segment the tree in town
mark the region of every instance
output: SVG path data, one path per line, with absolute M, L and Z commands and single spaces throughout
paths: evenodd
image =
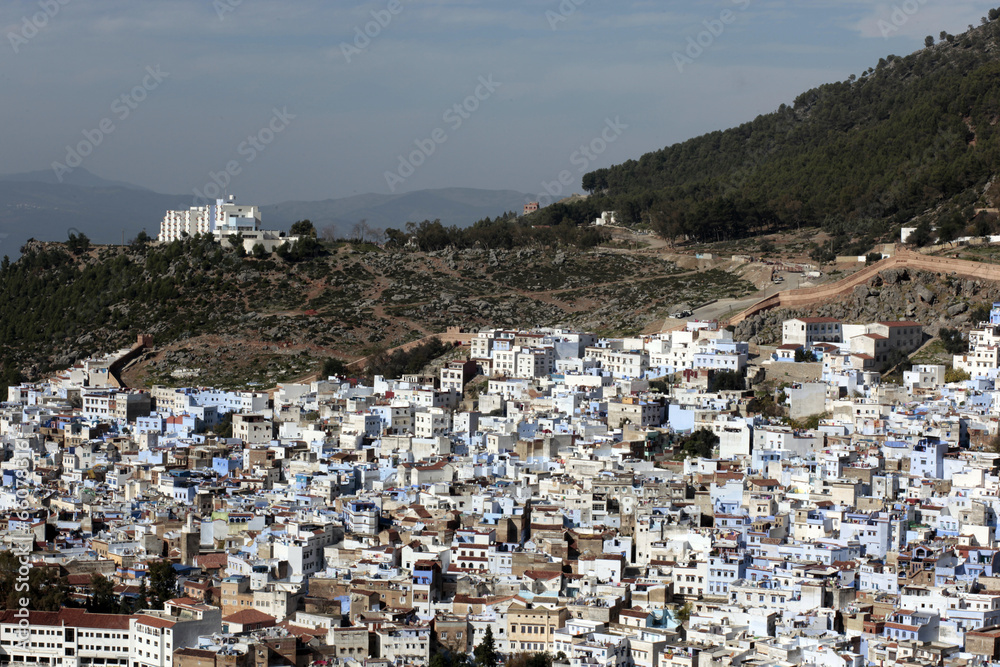
M 332 357 L 325 359 L 321 373 L 322 377 L 339 376 L 343 376 L 347 374 L 347 368 L 343 361 Z
M 691 602 L 687 602 L 675 612 L 674 617 L 681 625 L 683 625 L 689 622 L 693 609 Z
M 816 357 L 814 352 L 810 350 L 805 350 L 802 348 L 798 348 L 794 354 L 794 361 L 797 363 L 810 363 L 816 361 Z
M 118 608 L 118 600 L 115 594 L 113 583 L 104 576 L 98 573 L 94 573 L 91 577 L 90 586 L 90 599 L 87 606 L 88 610 L 95 613 L 116 613 Z
M 20 579 L 21 557 L 10 551 L 0 552 L 0 601 L 6 609 L 16 609 L 21 607 L 20 601 L 23 596 L 29 599 L 33 610 L 48 611 L 57 611 L 68 602 L 68 588 L 65 580 L 54 568 L 33 566 L 29 568 L 26 582 Z M 23 584 L 27 584 L 27 590 L 23 590 Z
M 149 609 L 150 605 L 148 593 L 148 588 L 146 582 L 146 578 L 140 579 L 140 581 L 138 594 L 133 608 L 137 611 Z
M 440 649 L 432 656 L 429 662 L 429 667 L 470 667 L 470 660 L 468 654 L 459 652 L 453 652 L 446 649 Z
M 713 379 L 713 385 L 715 390 L 720 391 L 743 391 L 746 387 L 745 379 L 742 373 L 735 371 L 727 371 L 729 370 L 716 373 Z
M 682 438 L 677 444 L 678 458 L 685 459 L 690 457 L 709 458 L 713 455 L 714 450 L 720 441 L 719 437 L 711 431 L 706 429 L 699 429 Z
M 233 412 L 230 411 L 223 414 L 219 423 L 215 425 L 212 429 L 216 436 L 224 438 L 228 438 L 232 437 L 233 431 Z
M 922 247 L 929 244 L 932 239 L 932 233 L 930 223 L 924 218 L 917 226 L 907 239 L 907 242 L 917 247 Z
M 957 329 L 944 327 L 940 330 L 938 336 L 945 350 L 949 354 L 954 355 L 961 354 L 967 350 L 967 344 L 961 332 Z
M 483 639 L 480 644 L 474 648 L 474 663 L 475 667 L 496 667 L 498 660 L 498 655 L 491 627 L 487 626 Z
M 177 580 L 176 571 L 170 561 L 164 560 L 157 560 L 150 564 L 148 571 L 150 583 L 151 604 L 157 609 L 162 609 L 165 602 L 175 597 L 177 592 Z
M 963 382 L 969 380 L 971 377 L 969 373 L 961 369 L 949 368 L 945 374 L 945 382 L 950 383 Z

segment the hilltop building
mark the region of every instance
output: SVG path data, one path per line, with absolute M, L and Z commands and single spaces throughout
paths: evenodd
M 258 205 L 236 205 L 234 195 L 229 195 L 228 200 L 216 199 L 214 203 L 203 206 L 195 206 L 185 210 L 175 210 L 167 211 L 162 221 L 158 241 L 167 243 L 198 234 L 206 235 L 211 234 L 219 242 L 236 235 L 242 238 L 245 251 L 251 252 L 256 244 L 261 244 L 269 253 L 282 244 L 295 241 L 298 237 L 287 237 L 284 232 L 273 230 L 262 230 L 261 215 Z

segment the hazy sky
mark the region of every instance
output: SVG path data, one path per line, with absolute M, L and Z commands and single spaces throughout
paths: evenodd
M 2 88 L 0 174 L 50 168 L 54 162 L 77 163 L 101 176 L 176 194 L 203 190 L 213 174 L 244 202 L 268 203 L 453 186 L 514 189 L 533 194 L 568 170 L 578 191 L 581 172 L 623 161 L 708 131 L 729 127 L 770 111 L 810 87 L 861 72 L 889 53 L 904 55 L 922 47 L 925 34 L 963 31 L 998 3 L 972 0 L 645 0 L 506 0 L 486 3 L 469 0 L 4 0 L 0 5 L 0 84 Z

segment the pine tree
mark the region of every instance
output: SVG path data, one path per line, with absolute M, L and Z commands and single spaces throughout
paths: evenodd
M 687 601 L 681 608 L 676 611 L 675 616 L 676 620 L 682 625 L 687 623 L 690 619 L 693 609 L 691 603 Z
M 149 604 L 147 586 L 145 577 L 140 582 L 138 596 L 136 600 L 134 610 L 139 611 L 144 610 L 149 608 Z
M 132 614 L 135 609 L 132 601 L 128 596 L 122 595 L 118 600 L 117 608 L 115 613 L 125 615 Z
M 176 596 L 176 573 L 171 562 L 164 560 L 158 560 L 149 566 L 150 591 L 152 595 L 151 601 L 156 609 L 162 609 L 165 602 Z
M 497 663 L 498 659 L 495 643 L 491 627 L 488 626 L 485 633 L 482 642 L 474 648 L 475 667 L 495 667 Z
M 94 573 L 91 577 L 91 596 L 87 607 L 89 611 L 96 613 L 115 613 L 118 607 L 118 602 L 115 596 L 113 584 L 107 578 L 100 574 Z

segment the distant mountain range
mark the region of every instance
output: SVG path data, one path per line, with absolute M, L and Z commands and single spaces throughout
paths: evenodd
M 61 184 L 50 170 L 0 176 L 0 255 L 20 256 L 20 247 L 30 238 L 48 241 L 64 241 L 70 233 L 83 233 L 95 243 L 121 243 L 123 236 L 127 241 L 143 230 L 154 237 L 165 210 L 186 208 L 192 205 L 192 196 L 162 194 L 132 184 L 104 179 L 82 168 L 77 168 L 65 176 Z M 296 220 L 310 219 L 319 230 L 334 226 L 339 236 L 346 236 L 354 225 L 364 218 L 371 228 L 403 228 L 407 222 L 440 219 L 443 225 L 465 227 L 485 217 L 493 217 L 511 210 L 520 211 L 529 196 L 515 191 L 450 188 L 391 195 L 368 194 L 320 201 L 293 201 L 260 207 L 265 228 L 285 230 Z M 255 203 L 251 195 L 240 199 L 241 203 Z

